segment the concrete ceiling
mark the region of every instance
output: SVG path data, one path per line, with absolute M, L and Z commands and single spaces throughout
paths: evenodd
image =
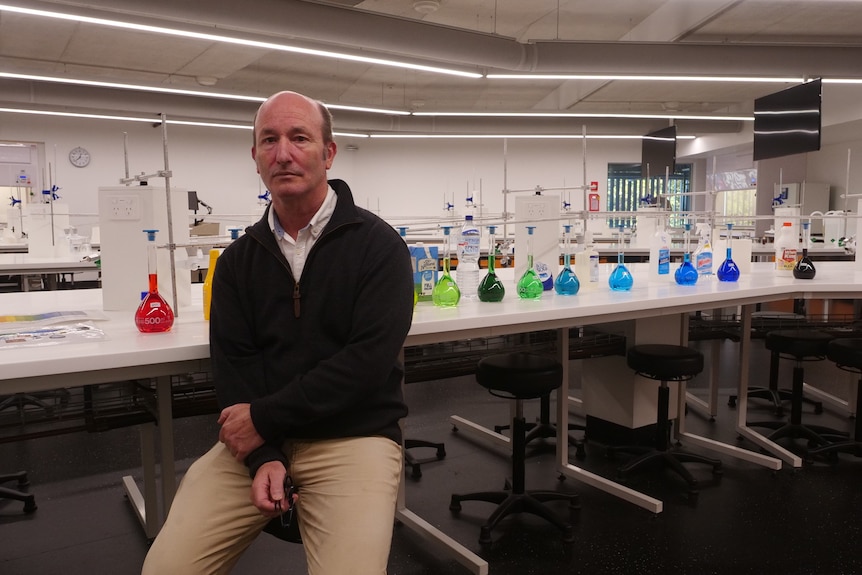
M 412 0 L 349 0 L 326 2 L 296 0 L 92 0 L 0 0 L 0 4 L 55 11 L 387 58 L 482 73 L 607 73 L 819 77 L 862 77 L 862 3 L 854 0 L 449 0 L 423 3 L 427 11 L 417 11 Z M 750 115 L 754 98 L 782 89 L 789 84 L 542 80 L 525 81 L 463 78 L 196 39 L 188 39 L 16 13 L 0 9 L 0 72 L 163 86 L 264 97 L 285 88 L 300 91 L 329 103 L 426 112 L 488 112 L 559 111 L 601 113 L 616 112 Z M 186 118 L 248 121 L 257 104 L 175 96 L 141 95 L 122 90 L 85 88 L 0 78 L 0 106 L 65 107 L 69 109 L 169 114 Z M 621 133 L 642 133 L 668 125 L 669 120 L 477 120 L 378 116 L 356 113 L 336 113 L 336 128 L 344 130 L 558 132 Z M 743 122 L 677 121 L 681 133 L 701 134 L 743 131 Z M 862 111 L 841 110 L 842 121 L 862 118 Z M 824 85 L 824 114 L 829 115 L 830 85 Z M 862 101 L 842 94 L 841 103 Z

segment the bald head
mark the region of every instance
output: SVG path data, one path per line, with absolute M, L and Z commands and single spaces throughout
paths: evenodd
M 316 107 L 320 117 L 320 124 L 322 141 L 326 144 L 333 141 L 332 124 L 332 117 L 331 113 L 323 103 L 296 92 L 288 91 L 282 91 L 271 96 L 265 101 L 261 105 L 256 112 L 253 121 L 253 145 L 256 145 L 257 141 L 258 124 L 257 120 L 264 108 L 273 105 L 302 105 L 302 103 Z

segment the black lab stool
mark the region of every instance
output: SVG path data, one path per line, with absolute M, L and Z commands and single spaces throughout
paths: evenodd
M 766 421 L 747 423 L 752 427 L 764 427 L 775 430 L 768 437 L 772 442 L 784 438 L 807 440 L 809 447 L 815 448 L 827 445 L 829 440 L 825 435 L 833 437 L 842 435 L 840 431 L 820 426 L 802 424 L 802 413 L 804 373 L 803 363 L 809 361 L 821 361 L 826 358 L 829 342 L 834 338 L 827 333 L 813 329 L 772 330 L 766 334 L 765 347 L 785 359 L 792 359 L 794 363 L 791 393 L 791 412 L 789 422 L 779 421 Z
M 515 400 L 515 413 L 512 423 L 512 474 L 511 491 L 491 491 L 451 495 L 450 511 L 457 512 L 461 510 L 461 502 L 471 500 L 494 503 L 498 506 L 481 528 L 479 542 L 485 544 L 491 543 L 491 531 L 503 518 L 515 513 L 527 512 L 544 518 L 562 531 L 564 541 L 570 542 L 574 540 L 572 524 L 560 518 L 543 503 L 554 500 L 564 500 L 569 502 L 570 513 L 579 508 L 579 495 L 550 491 L 525 491 L 525 458 L 527 425 L 524 418 L 522 400 L 540 398 L 561 387 L 563 369 L 559 362 L 546 356 L 524 352 L 487 356 L 478 362 L 476 376 L 478 383 L 489 390 L 492 395 Z
M 687 381 L 702 371 L 704 363 L 703 355 L 699 351 L 684 346 L 664 344 L 644 344 L 631 347 L 627 353 L 627 365 L 639 375 L 652 380 L 659 380 L 656 432 L 653 446 L 615 446 L 608 449 L 610 455 L 617 452 L 636 453 L 636 457 L 618 468 L 618 473 L 621 479 L 633 472 L 656 465 L 669 468 L 685 479 L 689 487 L 689 494 L 693 497 L 697 495 L 697 480 L 683 464 L 687 462 L 703 463 L 712 466 L 714 475 L 720 475 L 722 471 L 722 461 L 678 449 L 670 449 L 670 434 L 669 415 L 670 393 L 667 381 Z
M 842 452 L 852 454 L 858 457 L 862 457 L 862 339 L 852 338 L 839 338 L 829 342 L 827 349 L 827 357 L 837 365 L 840 369 L 860 374 L 857 387 L 854 437 L 842 440 L 840 439 L 830 444 L 809 450 L 809 455 L 830 454 Z

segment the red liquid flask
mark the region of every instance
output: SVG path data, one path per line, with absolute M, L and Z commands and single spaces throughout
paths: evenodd
M 143 230 L 148 236 L 147 254 L 148 260 L 148 290 L 135 313 L 135 322 L 138 330 L 143 333 L 156 333 L 170 331 L 174 321 L 174 314 L 167 302 L 158 292 L 158 283 L 155 234 L 158 230 Z

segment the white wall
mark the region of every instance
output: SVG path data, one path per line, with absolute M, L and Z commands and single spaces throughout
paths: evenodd
M 510 190 L 580 186 L 584 180 L 581 140 L 508 140 L 506 155 L 502 140 L 490 139 L 462 140 L 338 139 L 339 152 L 329 176 L 344 178 L 355 192 L 357 203 L 390 219 L 422 216 L 443 217 L 444 194 L 449 202 L 454 194 L 457 216 L 462 215 L 468 188 L 478 189 L 481 179 L 483 211 L 498 214 L 503 210 L 503 186 Z M 139 123 L 1 114 L 0 119 L 0 141 L 43 142 L 45 147 L 44 163 L 50 163 L 63 201 L 69 203 L 71 214 L 96 214 L 98 187 L 116 185 L 124 175 L 123 132 L 128 134 L 130 173 L 152 173 L 164 168 L 162 129 Z M 250 155 L 251 131 L 200 127 L 168 126 L 168 147 L 173 186 L 198 191 L 200 199 L 214 207 L 214 214 L 249 214 L 255 211 L 258 196 L 263 190 Z M 844 193 L 848 147 L 857 149 L 851 176 L 851 191 L 862 183 L 862 138 L 845 139 L 840 143 L 826 146 L 801 162 L 796 158 L 785 159 L 784 182 L 805 179 L 829 183 L 839 193 Z M 639 162 L 641 145 L 638 141 L 588 140 L 586 182 L 599 181 L 599 192 L 604 202 L 608 162 Z M 87 148 L 92 153 L 92 163 L 84 169 L 72 167 L 66 155 L 75 145 Z M 773 178 L 777 182 L 777 164 L 760 163 L 760 185 L 771 191 Z M 575 211 L 582 207 L 582 196 L 572 191 L 570 200 Z M 699 170 L 712 170 L 712 159 L 699 163 Z M 704 184 L 701 176 L 695 178 L 695 190 Z M 550 191 L 545 193 L 566 196 L 566 192 Z

